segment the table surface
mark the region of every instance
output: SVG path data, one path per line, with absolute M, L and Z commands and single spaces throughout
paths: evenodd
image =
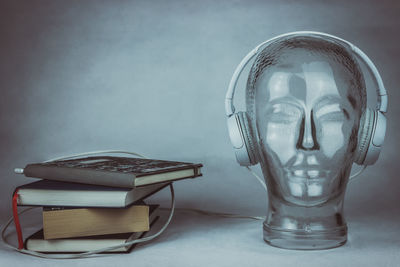
M 348 216 L 349 237 L 347 243 L 341 247 L 327 250 L 315 251 L 298 251 L 281 249 L 270 246 L 262 240 L 262 220 L 224 218 L 215 216 L 203 215 L 187 211 L 177 210 L 172 222 L 165 232 L 158 238 L 148 243 L 139 245 L 130 254 L 105 254 L 83 259 L 63 260 L 43 259 L 22 254 L 7 248 L 2 244 L 0 251 L 1 266 L 55 266 L 68 266 L 72 265 L 83 266 L 121 266 L 125 264 L 136 266 L 294 266 L 399 266 L 400 260 L 400 234 L 399 215 L 393 216 L 389 214 L 376 217 L 372 215 L 360 216 Z M 36 209 L 28 212 L 21 219 L 25 236 L 39 228 L 41 223 L 40 210 Z M 7 232 L 7 239 L 14 244 L 16 240 L 14 227 L 10 227 Z M 167 218 L 168 212 L 163 210 L 161 214 L 163 219 Z

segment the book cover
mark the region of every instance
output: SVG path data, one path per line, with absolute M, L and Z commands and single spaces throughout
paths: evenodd
M 30 177 L 70 182 L 101 185 L 107 186 L 131 188 L 181 179 L 198 177 L 202 175 L 200 171 L 202 164 L 197 164 L 191 163 L 139 158 L 114 157 L 106 156 L 99 156 L 95 157 L 88 157 L 65 160 L 61 160 L 43 163 L 38 163 L 28 164 L 24 169 L 25 176 Z

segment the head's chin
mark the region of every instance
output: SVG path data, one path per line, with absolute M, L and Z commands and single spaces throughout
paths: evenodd
M 321 205 L 332 199 L 336 192 L 335 187 L 331 187 L 335 184 L 334 180 L 340 178 L 330 176 L 331 172 L 327 170 L 315 170 L 298 172 L 290 170 L 291 171 L 285 172 L 285 178 L 280 180 L 280 184 L 282 191 L 282 195 L 285 201 L 298 206 L 312 207 L 313 206 Z
M 310 207 L 314 206 L 321 205 L 329 201 L 330 197 L 330 195 L 323 194 L 319 194 L 322 189 L 315 186 L 301 188 L 299 187 L 302 187 L 297 184 L 295 185 L 291 185 L 290 190 L 291 190 L 290 194 L 284 194 L 283 198 L 287 202 L 293 205 L 298 206 Z

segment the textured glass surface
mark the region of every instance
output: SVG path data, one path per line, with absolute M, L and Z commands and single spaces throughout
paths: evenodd
M 356 62 L 348 52 L 333 41 L 308 37 L 298 37 L 283 40 L 262 51 L 254 63 L 249 77 L 247 94 L 248 113 L 252 122 L 254 137 L 257 144 L 261 163 L 269 194 L 269 208 L 264 227 L 264 238 L 268 243 L 280 247 L 298 249 L 320 249 L 338 246 L 346 242 L 347 228 L 342 212 L 344 195 L 354 156 L 360 117 L 365 106 L 364 83 Z

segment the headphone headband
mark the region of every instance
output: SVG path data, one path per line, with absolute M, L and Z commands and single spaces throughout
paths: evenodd
M 297 31 L 276 36 L 272 38 L 261 43 L 257 46 L 244 57 L 238 66 L 237 66 L 229 84 L 228 90 L 226 94 L 225 103 L 226 116 L 231 117 L 235 112 L 235 108 L 233 103 L 234 95 L 237 83 L 241 73 L 246 66 L 255 55 L 257 55 L 261 47 L 266 46 L 279 39 L 298 35 L 301 36 L 315 36 L 329 38 L 342 43 L 348 46 L 351 50 L 366 66 L 371 75 L 373 80 L 376 85 L 377 89 L 377 105 L 376 109 L 383 113 L 387 113 L 387 108 L 388 100 L 387 93 L 385 88 L 381 77 L 376 67 L 366 54 L 360 49 L 351 43 L 347 41 L 336 36 L 320 32 L 308 31 Z

